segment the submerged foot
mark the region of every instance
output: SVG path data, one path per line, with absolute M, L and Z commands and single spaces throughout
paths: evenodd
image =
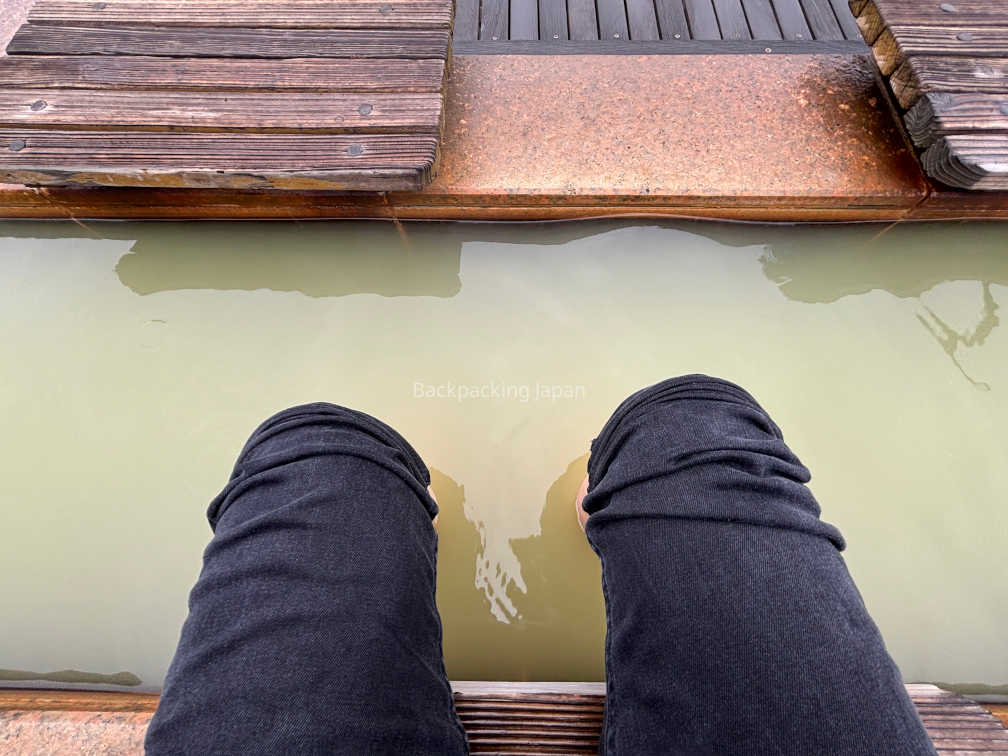
M 576 497 L 575 506 L 578 522 L 582 530 L 584 530 L 589 515 L 583 508 L 582 503 L 587 493 L 589 480 L 587 473 L 582 482 Z

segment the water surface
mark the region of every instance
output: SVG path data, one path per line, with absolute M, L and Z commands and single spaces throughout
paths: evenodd
M 269 414 L 295 403 L 325 399 L 371 412 L 398 428 L 429 462 L 442 509 L 439 585 L 448 672 L 455 679 L 601 679 L 604 625 L 597 561 L 574 523 L 571 501 L 584 472 L 588 442 L 627 393 L 671 375 L 700 371 L 737 381 L 757 395 L 811 471 L 823 512 L 848 538 L 847 562 L 907 679 L 966 684 L 969 690 L 1008 690 L 1008 583 L 1005 579 L 1008 527 L 1005 429 L 1008 425 L 1008 332 L 998 307 L 1008 299 L 1008 227 L 995 225 L 792 227 L 588 223 L 544 225 L 342 223 L 293 224 L 133 224 L 5 223 L 0 226 L 0 324 L 0 396 L 5 424 L 0 482 L 0 677 L 15 685 L 158 688 L 173 650 L 209 530 L 203 515 L 251 430 Z

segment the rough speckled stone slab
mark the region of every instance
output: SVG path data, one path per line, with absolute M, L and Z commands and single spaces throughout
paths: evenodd
M 147 713 L 73 711 L 0 711 L 0 751 L 7 756 L 38 756 L 42 754 L 101 754 L 105 756 L 124 756 L 143 753 L 144 736 L 152 714 Z

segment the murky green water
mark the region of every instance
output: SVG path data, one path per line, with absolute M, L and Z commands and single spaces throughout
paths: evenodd
M 1008 547 L 1008 327 L 998 324 L 1008 293 L 1008 226 L 788 227 L 590 223 L 545 226 L 409 225 L 404 240 L 391 224 L 54 224 L 0 223 L 0 395 L 5 429 L 0 440 L 0 675 L 16 685 L 52 685 L 75 669 L 81 685 L 157 689 L 169 661 L 209 532 L 203 514 L 251 429 L 269 414 L 290 404 L 325 399 L 374 413 L 403 431 L 433 468 L 441 515 L 440 595 L 449 673 L 455 679 L 601 679 L 603 624 L 598 565 L 573 520 L 571 501 L 584 470 L 588 441 L 627 393 L 670 375 L 700 371 L 742 382 L 769 409 L 813 474 L 813 487 L 828 518 L 848 537 L 847 562 L 907 679 L 1008 687 L 1008 583 L 1004 562 Z M 422 398 L 446 383 L 497 397 Z

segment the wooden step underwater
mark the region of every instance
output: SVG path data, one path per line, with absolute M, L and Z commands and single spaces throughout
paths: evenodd
M 474 754 L 594 754 L 598 752 L 606 691 L 603 683 L 452 682 L 456 708 Z M 100 754 L 105 753 L 141 754 L 144 734 L 158 700 L 156 695 L 78 691 L 0 690 L 0 750 L 12 756 L 46 753 Z M 1008 731 L 995 716 L 971 700 L 929 684 L 911 684 L 906 687 L 939 754 L 964 756 L 1008 752 Z
M 0 61 L 0 182 L 21 184 L 346 191 L 419 190 L 433 179 L 443 126 L 444 92 L 451 41 L 454 0 L 36 0 Z
M 908 133 L 919 150 L 922 167 L 931 178 L 953 187 L 981 190 L 1008 190 L 1008 0 L 850 0 L 850 7 L 903 116 Z

